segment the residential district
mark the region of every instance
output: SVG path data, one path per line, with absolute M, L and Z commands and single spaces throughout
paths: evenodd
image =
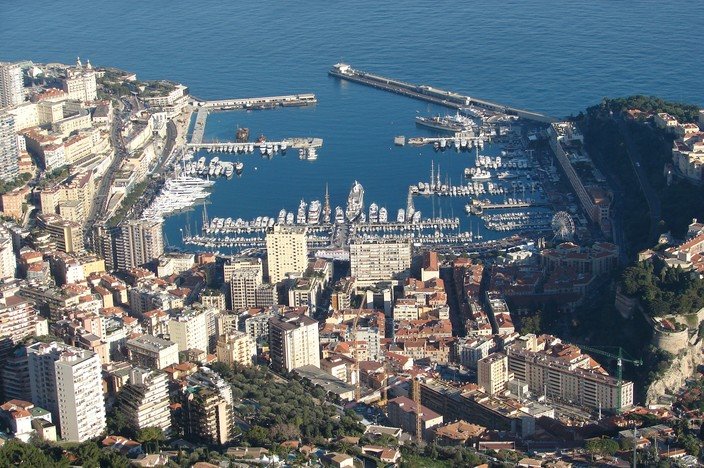
M 171 251 L 165 247 L 162 218 L 139 216 L 159 190 L 165 172 L 186 153 L 190 117 L 199 105 L 185 86 L 165 81 L 142 82 L 133 74 L 80 61 L 73 64 L 2 63 L 0 67 L 0 175 L 3 222 L 0 228 L 0 307 L 1 445 L 21 458 L 18 441 L 43 448 L 44 463 L 63 458 L 74 464 L 86 463 L 86 442 L 118 457 L 123 466 L 361 466 L 365 463 L 416 466 L 443 460 L 457 466 L 561 466 L 698 465 L 702 402 L 689 406 L 697 368 L 665 393 L 648 395 L 627 377 L 642 360 L 619 349 L 583 344 L 579 337 L 544 333 L 530 323 L 537 310 L 553 309 L 565 317 L 596 299 L 624 265 L 624 253 L 613 211 L 614 194 L 584 148 L 584 136 L 574 122 L 551 122 L 521 142 L 529 146 L 537 134 L 552 162 L 545 183 L 565 180 L 561 197 L 573 202 L 579 229 L 534 237 L 516 235 L 507 243 L 432 248 L 407 238 L 356 238 L 348 244 L 347 263 L 316 254 L 304 225 L 279 222 L 265 228 L 265 249 L 233 255 Z M 668 175 L 700 184 L 704 157 L 704 112 L 697 122 L 680 123 L 672 115 L 630 109 L 628 115 L 674 136 Z M 703 271 L 704 225 L 694 220 L 681 240 L 672 237 L 639 254 L 641 260 L 701 277 Z M 652 345 L 674 355 L 688 347 L 698 347 L 703 308 L 691 316 L 651 316 Z M 620 289 L 615 304 L 624 316 L 645 313 L 637 298 Z

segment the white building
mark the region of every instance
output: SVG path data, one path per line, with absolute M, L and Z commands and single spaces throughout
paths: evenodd
M 192 309 L 184 309 L 177 314 L 172 316 L 168 323 L 169 339 L 177 344 L 179 352 L 191 349 L 196 349 L 207 352 L 209 348 L 208 317 L 207 316 L 208 312 Z
M 23 83 L 22 72 L 19 64 L 13 63 L 0 63 L 0 108 L 5 107 L 19 105 L 24 100 L 23 91 Z
M 0 233 L 0 279 L 11 278 L 15 276 L 16 266 L 16 257 L 14 253 L 12 240 L 8 233 L 3 229 Z
M 477 366 L 478 371 L 477 373 L 479 386 L 483 387 L 486 393 L 492 395 L 505 389 L 507 383 L 511 378 L 508 368 L 508 359 L 506 355 L 502 353 L 494 353 L 478 361 Z
M 20 150 L 18 145 L 18 141 L 15 124 L 15 119 L 13 115 L 6 113 L 0 113 L 0 181 L 10 181 L 15 179 L 19 174 L 19 164 Z
M 358 241 L 350 244 L 351 275 L 356 278 L 358 286 L 363 286 L 382 281 L 396 280 L 408 276 L 411 265 L 412 255 L 412 247 L 410 241 L 393 241 Z
M 100 436 L 106 428 L 106 416 L 102 385 L 101 362 L 96 353 L 55 342 L 50 343 L 35 343 L 27 348 L 32 402 L 50 411 L 54 421 L 58 422 L 62 439 L 74 442 L 80 442 Z
M 276 225 L 267 232 L 266 241 L 268 268 L 270 283 L 274 284 L 279 282 L 285 278 L 288 273 L 301 273 L 305 272 L 308 266 L 308 255 L 306 231 L 306 227 L 296 226 L 282 226 Z
M 171 365 L 179 363 L 178 354 L 179 350 L 176 343 L 157 337 L 149 335 L 143 335 L 127 341 L 126 346 L 128 352 L 129 360 L 136 365 L 153 369 L 163 369 Z
M 294 313 L 274 316 L 269 321 L 269 342 L 271 359 L 273 367 L 280 370 L 284 369 L 290 371 L 299 367 L 310 365 L 320 368 L 320 345 L 317 321 L 307 316 Z

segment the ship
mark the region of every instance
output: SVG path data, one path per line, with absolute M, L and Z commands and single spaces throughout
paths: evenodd
M 308 224 L 318 224 L 320 219 L 321 210 L 321 206 L 320 201 L 315 200 L 310 203 L 308 214 Z
M 293 224 L 294 220 L 294 216 L 293 212 L 290 212 L 286 214 L 286 224 L 289 225 Z
M 377 204 L 376 203 L 372 203 L 369 208 L 369 216 L 368 218 L 370 223 L 377 223 L 379 219 L 379 209 Z
M 278 224 L 284 224 L 285 222 L 286 217 L 287 213 L 285 209 L 282 209 L 279 213 L 277 220 Z
M 305 201 L 301 200 L 298 210 L 296 219 L 296 223 L 299 224 L 305 224 L 306 222 L 306 211 L 307 205 Z
M 335 222 L 338 224 L 343 224 L 345 220 L 345 216 L 344 212 L 341 207 L 337 206 L 335 209 Z
M 480 169 L 475 172 L 472 176 L 472 180 L 475 181 L 483 181 L 490 180 L 492 176 L 491 172 L 487 171 L 484 171 Z
M 249 129 L 247 128 L 240 128 L 238 127 L 236 131 L 236 141 L 239 143 L 243 143 L 248 142 L 249 138 Z
M 355 180 L 348 197 L 348 201 L 347 208 L 345 213 L 347 221 L 353 222 L 359 217 L 362 212 L 363 208 L 364 193 L 364 189 L 360 183 Z
M 386 208 L 385 207 L 381 207 L 379 211 L 379 223 L 387 223 L 388 221 L 388 213 Z
M 402 208 L 398 209 L 397 220 L 398 223 L 402 223 L 405 222 L 405 210 Z
M 431 117 L 416 116 L 415 120 L 416 124 L 425 127 L 446 132 L 453 133 L 463 132 L 472 129 L 476 124 L 470 119 L 457 113 L 456 115 L 442 116 L 438 115 Z
M 412 222 L 415 224 L 419 223 L 421 219 L 421 213 L 420 211 L 416 211 L 415 213 L 414 211 L 412 218 Z

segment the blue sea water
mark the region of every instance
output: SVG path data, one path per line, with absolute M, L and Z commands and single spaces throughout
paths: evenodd
M 426 133 L 412 122 L 417 112 L 427 114 L 440 111 L 427 104 L 327 77 L 327 69 L 340 60 L 356 67 L 405 80 L 428 84 L 558 116 L 576 113 L 606 96 L 652 94 L 675 100 L 703 104 L 702 83 L 704 68 L 699 18 L 704 17 L 704 2 L 594 0 L 587 2 L 528 0 L 445 2 L 316 1 L 286 2 L 265 0 L 112 2 L 80 0 L 58 3 L 45 0 L 0 3 L 0 61 L 29 59 L 40 62 L 72 62 L 78 54 L 98 66 L 107 65 L 135 71 L 141 79 L 167 78 L 187 84 L 194 95 L 207 99 L 314 92 L 320 101 L 314 108 L 210 114 L 206 139 L 231 139 L 237 125 L 249 127 L 255 136 L 262 132 L 272 139 L 288 136 L 319 136 L 326 141 L 316 162 L 299 161 L 295 154 L 267 161 L 248 156 L 243 177 L 218 183 L 207 211 L 212 216 L 251 218 L 258 215 L 275 216 L 281 208 L 295 209 L 300 199 L 322 198 L 325 184 L 329 183 L 333 205 L 342 204 L 354 179 L 365 185 L 367 205 L 373 200 L 388 207 L 390 216 L 405 205 L 407 185 L 427 179 L 431 158 L 456 183 L 468 159 L 451 151 L 437 155 L 430 149 L 396 148 L 391 145 L 394 135 L 416 136 Z M 170 242 L 177 243 L 181 226 L 200 219 L 199 212 L 170 218 L 165 228 Z M 460 215 L 458 205 L 442 201 L 443 215 Z M 432 207 L 426 199 L 419 207 L 428 215 Z

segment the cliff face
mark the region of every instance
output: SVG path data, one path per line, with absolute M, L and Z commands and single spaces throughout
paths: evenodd
M 675 393 L 685 382 L 688 378 L 692 377 L 699 366 L 704 364 L 704 346 L 700 339 L 696 343 L 685 348 L 682 354 L 675 357 L 671 366 L 665 373 L 663 377 L 653 382 L 648 388 L 646 395 L 646 404 L 652 404 L 657 403 L 658 397 L 667 394 Z

